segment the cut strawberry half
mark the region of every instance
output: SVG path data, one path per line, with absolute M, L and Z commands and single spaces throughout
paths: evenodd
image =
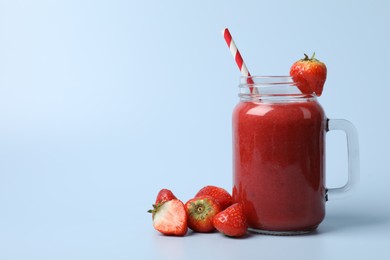
M 188 229 L 187 224 L 187 217 L 184 205 L 180 200 L 176 199 L 171 200 L 166 202 L 158 205 L 153 205 L 154 209 L 147 212 L 152 213 L 153 223 L 154 228 L 158 231 L 165 235 L 184 236 L 187 232 Z

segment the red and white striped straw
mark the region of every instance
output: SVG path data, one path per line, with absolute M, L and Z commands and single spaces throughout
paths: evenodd
M 222 33 L 227 44 L 233 57 L 234 58 L 242 76 L 246 76 L 247 77 L 251 76 L 239 51 L 227 27 L 222 32 Z M 250 92 L 253 93 L 257 93 L 257 90 L 255 89 L 251 86 L 250 88 Z M 248 84 L 254 84 L 253 80 L 252 78 L 248 78 Z

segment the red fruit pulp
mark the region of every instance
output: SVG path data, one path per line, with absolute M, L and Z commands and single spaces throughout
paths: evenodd
M 158 206 L 153 213 L 153 224 L 154 228 L 163 234 L 166 235 L 184 236 L 187 231 L 187 217 L 184 205 L 180 200 L 174 199 Z
M 316 101 L 307 102 L 268 103 L 256 102 L 240 102 L 236 107 L 233 114 L 234 178 L 233 197 L 235 201 L 243 204 L 249 227 L 254 229 L 276 231 L 295 231 L 314 230 L 324 218 L 325 210 L 324 163 L 324 140 L 326 121 L 324 111 Z

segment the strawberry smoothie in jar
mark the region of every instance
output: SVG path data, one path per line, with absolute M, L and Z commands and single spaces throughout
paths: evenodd
M 267 234 L 288 235 L 305 233 L 315 230 L 325 217 L 325 201 L 344 195 L 356 182 L 359 170 L 359 158 L 357 133 L 352 124 L 345 120 L 332 120 L 327 118 L 323 109 L 314 94 L 302 94 L 296 86 L 291 77 L 285 76 L 259 77 L 250 76 L 240 78 L 239 93 L 240 101 L 235 108 L 233 114 L 233 197 L 235 201 L 242 203 L 249 226 L 251 231 Z M 328 130 L 342 130 L 347 134 L 348 156 L 348 181 L 343 187 L 327 189 L 325 185 L 325 137 Z

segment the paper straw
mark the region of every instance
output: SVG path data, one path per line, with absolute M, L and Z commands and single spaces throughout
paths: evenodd
M 227 44 L 233 57 L 234 58 L 242 76 L 244 76 L 249 77 L 247 83 L 251 85 L 255 84 L 252 78 L 250 78 L 251 74 L 250 74 L 242 57 L 230 33 L 227 27 L 222 31 L 222 33 Z M 257 93 L 257 90 L 250 86 L 250 92 L 253 93 Z

